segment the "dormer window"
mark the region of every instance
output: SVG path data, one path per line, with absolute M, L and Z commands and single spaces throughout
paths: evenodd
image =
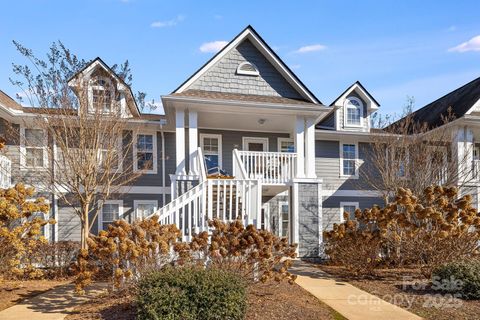
M 94 110 L 98 110 L 104 113 L 111 113 L 112 111 L 113 98 L 114 92 L 112 84 L 110 80 L 105 78 L 98 77 L 91 81 L 90 90 L 92 111 Z
M 344 108 L 345 110 L 344 115 L 345 113 L 345 125 L 348 126 L 361 126 L 362 124 L 363 112 L 363 104 L 358 98 L 352 97 L 350 97 L 345 100 Z
M 259 76 L 259 72 L 256 66 L 253 64 L 249 62 L 243 62 L 242 64 L 241 62 L 237 68 L 236 73 L 240 75 L 246 75 L 255 76 Z

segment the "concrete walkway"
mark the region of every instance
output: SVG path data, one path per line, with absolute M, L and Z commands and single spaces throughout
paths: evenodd
M 0 320 L 18 320 L 22 319 L 31 320 L 63 320 L 68 314 L 72 313 L 73 309 L 84 302 L 101 293 L 106 287 L 105 285 L 91 285 L 84 296 L 74 295 L 74 285 L 72 284 L 65 285 L 59 286 L 39 295 L 26 299 L 20 303 L 15 305 L 0 312 Z
M 312 294 L 320 300 L 334 309 L 345 317 L 351 320 L 383 320 L 387 319 L 392 320 L 416 320 L 422 318 L 399 307 L 389 303 L 356 287 L 345 282 L 337 281 L 330 275 L 324 272 L 313 265 L 299 261 L 297 261 L 291 271 L 298 276 L 296 283 Z

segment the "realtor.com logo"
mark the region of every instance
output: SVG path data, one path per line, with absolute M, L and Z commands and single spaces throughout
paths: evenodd
M 399 306 L 405 309 L 411 309 L 413 305 L 420 305 L 425 308 L 435 308 L 439 309 L 458 308 L 462 307 L 463 302 L 461 293 L 447 293 L 450 292 L 460 292 L 463 287 L 463 281 L 456 279 L 453 276 L 449 279 L 442 279 L 438 277 L 433 277 L 431 284 L 414 282 L 412 277 L 403 277 L 402 286 L 401 285 L 402 293 L 378 295 L 382 300 L 375 296 L 367 294 L 352 294 L 348 296 L 348 304 L 355 305 L 368 305 L 371 310 L 376 310 L 381 311 L 381 306 L 385 301 L 392 304 Z

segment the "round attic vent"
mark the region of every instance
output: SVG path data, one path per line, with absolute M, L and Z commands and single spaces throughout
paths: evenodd
M 236 73 L 240 75 L 244 75 L 257 76 L 259 75 L 259 72 L 256 66 L 253 64 L 249 62 L 243 62 L 242 64 L 241 62 L 237 68 Z

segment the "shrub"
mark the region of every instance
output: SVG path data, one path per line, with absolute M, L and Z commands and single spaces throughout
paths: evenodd
M 37 260 L 45 270 L 46 274 L 49 278 L 62 278 L 71 275 L 71 265 L 75 262 L 80 246 L 80 242 L 70 241 L 58 241 L 60 242 L 43 243 L 38 247 L 37 254 Z
M 162 270 L 154 272 L 142 278 L 139 284 L 137 298 L 138 319 L 180 319 L 185 320 L 236 319 L 244 319 L 246 310 L 246 285 L 242 278 L 237 275 L 221 270 L 212 268 L 206 269 L 192 267 L 176 268 L 169 267 Z
M 0 190 L 0 274 L 5 277 L 14 277 L 22 279 L 31 278 L 39 278 L 43 276 L 43 272 L 35 266 L 37 263 L 36 258 L 39 251 L 39 247 L 48 241 L 41 234 L 42 227 L 46 225 L 55 223 L 55 220 L 46 220 L 40 216 L 49 212 L 49 206 L 42 197 L 34 200 L 27 200 L 33 196 L 35 192 L 34 188 L 30 188 L 26 187 L 22 184 L 17 184 L 12 188 Z
M 438 186 L 426 188 L 422 195 L 416 196 L 410 190 L 399 188 L 394 201 L 382 208 L 375 206 L 369 209 L 355 211 L 355 221 L 351 220 L 345 214 L 346 222 L 325 233 L 326 245 L 326 251 L 334 263 L 345 265 L 354 258 L 347 259 L 348 254 L 357 255 L 359 260 L 370 261 L 376 255 L 375 263 L 367 268 L 362 269 L 369 273 L 377 266 L 386 264 L 397 267 L 402 266 L 419 266 L 426 277 L 430 277 L 432 270 L 443 263 L 471 258 L 477 256 L 480 238 L 480 217 L 471 202 L 471 196 L 467 195 L 458 199 L 458 189 Z
M 77 260 L 77 269 L 76 290 L 81 293 L 85 287 L 91 282 L 92 277 L 100 277 L 111 279 L 115 287 L 118 288 L 140 277 L 142 273 L 149 270 L 161 268 L 172 259 L 171 249 L 173 244 L 180 235 L 180 231 L 173 225 L 161 225 L 158 221 L 158 216 L 149 219 L 137 220 L 130 224 L 124 220 L 118 220 L 109 225 L 107 230 L 100 231 L 98 236 L 92 236 L 87 239 L 89 250 L 80 250 Z
M 296 256 L 296 245 L 289 244 L 287 238 L 280 238 L 265 230 L 259 230 L 252 225 L 244 226 L 240 220 L 225 222 L 216 219 L 208 222 L 212 234 L 205 232 L 193 236 L 190 243 L 176 243 L 174 249 L 180 256 L 179 262 L 182 263 L 194 261 L 202 265 L 238 273 L 247 281 L 260 281 L 265 282 L 271 279 L 278 281 L 286 280 L 293 284 L 296 276 L 289 273 L 288 269 Z
M 436 268 L 432 274 L 432 282 L 434 286 L 438 286 L 442 291 L 459 294 L 465 299 L 480 299 L 480 260 L 470 260 L 472 261 L 451 262 Z

